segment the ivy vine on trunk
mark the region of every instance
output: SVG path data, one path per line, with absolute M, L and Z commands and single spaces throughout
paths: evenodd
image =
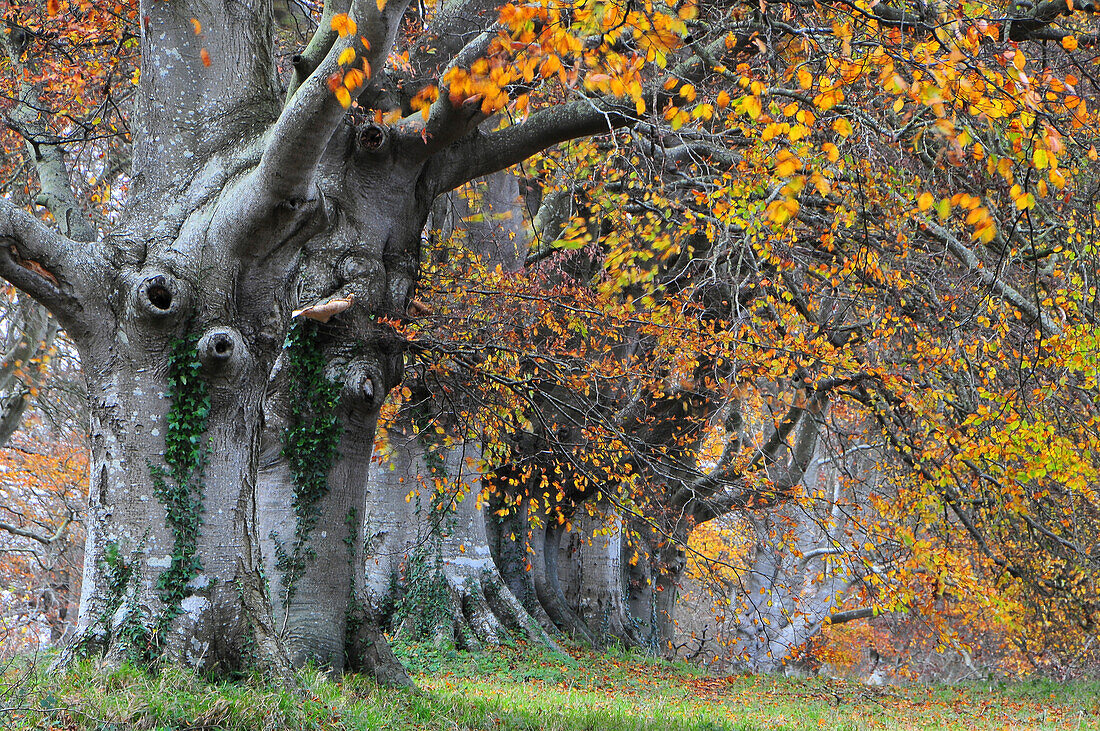
M 293 478 L 296 522 L 293 541 L 289 551 L 276 540 L 277 566 L 283 573 L 284 601 L 288 603 L 293 599 L 297 582 L 304 572 L 305 563 L 314 556 L 309 547 L 309 540 L 319 516 L 319 503 L 328 491 L 328 473 L 337 456 L 342 429 L 337 412 L 342 384 L 331 382 L 325 375 L 326 360 L 317 342 L 319 324 L 309 320 L 299 320 L 289 332 L 284 345 L 290 379 L 290 423 L 283 435 L 283 451 Z

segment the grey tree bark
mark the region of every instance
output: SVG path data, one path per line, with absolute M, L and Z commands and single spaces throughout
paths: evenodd
M 561 548 L 562 554 L 559 564 L 559 579 L 572 608 L 583 621 L 600 646 L 617 643 L 626 646 L 642 646 L 644 641 L 639 623 L 630 611 L 627 577 L 628 556 L 624 563 L 628 542 L 623 519 L 609 503 L 584 504 L 574 515 L 570 528 Z
M 854 511 L 870 510 L 868 495 L 873 491 L 876 474 L 873 450 L 857 449 L 836 456 L 819 448 L 803 479 L 807 496 L 764 514 L 748 516 L 754 538 L 748 569 L 736 587 L 731 587 L 734 610 L 724 630 L 730 634 L 729 655 L 736 665 L 754 672 L 773 672 L 805 662 L 796 656 L 824 625 L 868 617 L 862 610 L 841 610 L 845 592 L 866 573 L 861 546 L 867 538 L 850 518 Z
M 398 631 L 413 637 L 425 637 L 471 649 L 501 643 L 510 637 L 557 648 L 554 642 L 519 602 L 501 578 L 492 557 L 485 525 L 481 475 L 481 451 L 473 441 L 445 444 L 422 431 L 415 435 L 410 424 L 389 426 L 382 458 L 372 473 L 367 513 L 368 537 L 368 580 L 371 602 L 391 615 Z
M 211 672 L 230 672 L 254 660 L 285 677 L 288 666 L 263 580 L 261 542 L 295 533 L 287 530 L 303 513 L 299 494 L 287 503 L 287 480 L 275 463 L 263 406 L 289 325 L 292 311 L 341 299 L 352 305 L 312 336 L 326 360 L 326 379 L 339 385 L 345 434 L 369 434 L 383 396 L 400 378 L 401 342 L 380 318 L 403 318 L 418 272 L 420 234 L 435 196 L 475 177 L 509 166 L 550 144 L 624 123 L 606 106 L 588 104 L 548 110 L 501 131 L 479 132 L 477 110 L 453 107 L 444 92 L 425 124 L 418 114 L 384 127 L 347 113 L 326 81 L 340 69 L 340 53 L 350 49 L 380 72 L 351 91 L 365 110 L 383 96 L 384 68 L 408 2 L 329 1 L 325 13 L 349 12 L 360 32 L 340 38 L 325 24 L 301 57 L 289 96 L 276 80 L 271 1 L 142 0 L 138 11 L 142 66 L 132 117 L 133 146 L 130 194 L 117 224 L 102 234 L 74 225 L 79 209 L 65 185 L 50 205 L 63 230 L 56 231 L 4 199 L 0 201 L 0 274 L 49 309 L 78 346 L 88 382 L 92 425 L 92 468 L 78 650 L 185 663 Z M 358 505 L 363 482 L 352 474 L 368 452 L 360 436 L 339 443 L 347 458 L 327 475 L 327 494 L 308 509 L 314 540 L 304 549 L 324 560 L 306 561 L 303 588 L 333 561 L 347 566 L 346 536 L 355 544 L 347 584 L 358 574 L 362 530 L 349 531 L 346 506 Z M 307 629 L 345 615 L 354 592 L 334 584 L 327 588 L 332 608 L 280 604 L 294 657 L 336 658 L 349 641 Z M 274 426 L 286 409 L 275 397 L 268 409 Z M 278 505 L 284 516 L 261 523 L 257 515 Z

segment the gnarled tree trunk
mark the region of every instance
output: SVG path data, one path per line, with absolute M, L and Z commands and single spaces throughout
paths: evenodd
M 18 113 L 7 114 L 32 145 L 47 205 L 62 228 L 61 233 L 0 198 L 0 274 L 49 309 L 79 348 L 91 400 L 92 458 L 87 547 L 77 649 L 150 661 L 163 658 L 214 672 L 232 672 L 255 660 L 282 675 L 289 669 L 279 638 L 285 636 L 296 660 L 315 658 L 338 667 L 343 653 L 375 655 L 355 611 L 365 532 L 350 513 L 361 501 L 363 471 L 380 402 L 401 377 L 402 343 L 393 322 L 404 317 L 418 276 L 421 232 L 436 197 L 476 177 L 501 170 L 552 144 L 626 123 L 610 106 L 582 101 L 564 113 L 538 114 L 505 129 L 480 129 L 489 114 L 453 101 L 445 86 L 425 117 L 410 107 L 417 83 L 402 91 L 386 65 L 409 1 L 330 0 L 310 45 L 297 57 L 289 91 L 278 83 L 272 0 L 140 0 L 136 16 L 142 61 L 130 124 L 133 142 L 128 197 L 111 231 L 99 234 L 88 224 L 67 183 L 63 148 L 40 117 L 35 74 L 21 65 L 36 52 L 35 39 L 20 31 L 20 48 L 7 48 L 22 88 Z M 426 35 L 411 56 L 420 70 L 437 79 L 449 63 L 467 64 L 487 51 L 491 34 L 450 34 L 445 28 Z M 304 349 L 322 354 L 321 376 L 295 377 L 293 357 L 282 354 L 295 309 L 323 322 Z M 331 416 L 343 428 L 332 460 L 314 439 Z M 319 413 L 295 412 L 296 393 L 335 394 Z M 264 579 L 261 542 L 276 556 L 267 579 L 281 611 L 275 624 Z M 445 26 L 469 8 L 460 3 L 436 19 Z M 406 116 L 385 126 L 372 121 L 395 108 Z M 271 372 L 279 360 L 288 361 L 286 378 Z M 346 15 L 342 34 L 331 22 Z
M 626 569 L 623 557 L 628 542 L 621 517 L 609 504 L 602 504 L 590 514 L 587 502 L 574 513 L 570 529 L 561 548 L 562 554 L 559 559 L 559 574 L 564 593 L 572 608 L 585 623 L 589 631 L 601 646 L 617 643 L 626 646 L 637 646 L 643 644 L 639 623 L 631 614 L 627 598 Z

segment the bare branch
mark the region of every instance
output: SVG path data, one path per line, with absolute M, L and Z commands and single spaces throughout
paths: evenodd
M 0 522 L 0 530 L 7 532 L 13 535 L 33 540 L 47 547 L 56 542 L 63 535 L 71 520 L 67 517 L 53 534 L 49 536 L 18 527 L 4 522 Z
M 1025 296 L 1009 284 L 993 270 L 982 263 L 974 252 L 946 229 L 934 223 L 927 223 L 927 230 L 937 239 L 946 244 L 952 255 L 972 272 L 977 273 L 984 283 L 1003 299 L 1026 315 L 1030 321 L 1039 323 L 1044 332 L 1049 335 L 1061 333 L 1061 327 L 1047 316 L 1040 308 L 1036 301 Z

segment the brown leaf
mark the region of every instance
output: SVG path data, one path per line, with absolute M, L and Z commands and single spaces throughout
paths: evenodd
M 297 310 L 292 313 L 292 317 L 303 317 L 324 323 L 329 321 L 332 317 L 348 309 L 354 304 L 355 300 L 354 295 L 350 294 L 345 298 L 334 299 L 312 305 L 306 308 Z

